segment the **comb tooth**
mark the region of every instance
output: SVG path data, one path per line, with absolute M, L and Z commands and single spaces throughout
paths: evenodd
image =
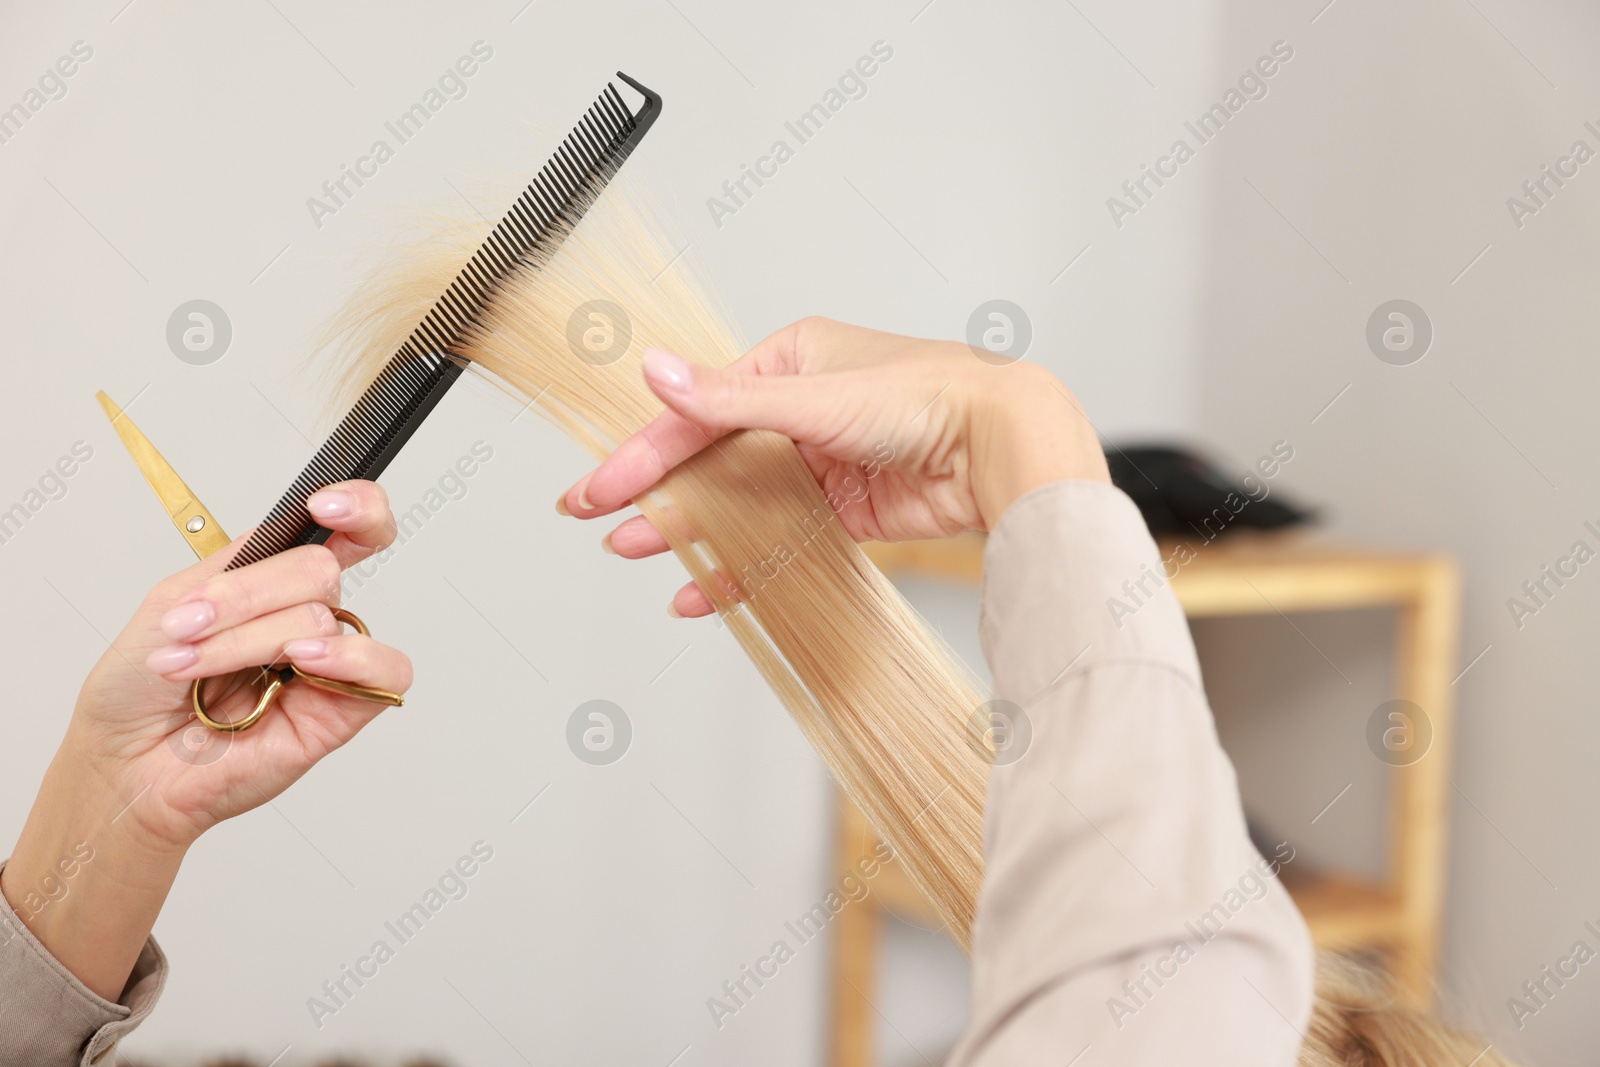
M 439 328 L 431 313 L 419 327 L 428 343 L 427 347 L 431 350 L 442 349 L 450 340 L 450 334 Z
M 556 201 L 561 202 L 570 198 L 576 190 L 571 184 L 567 176 L 561 157 L 562 146 L 555 151 L 541 176 L 552 190 Z
M 552 196 L 542 181 L 530 187 L 529 191 L 550 217 L 549 225 L 554 226 L 560 217 L 559 202 L 556 197 Z
M 603 110 L 611 120 L 613 127 L 619 130 L 626 129 L 629 124 L 618 114 L 620 101 L 614 86 L 608 84 L 606 91 L 602 94 L 596 106 Z
M 563 142 L 563 147 L 572 150 L 577 150 L 580 148 L 579 141 L 579 131 L 582 125 L 581 117 L 580 120 L 570 132 Z
M 592 114 L 585 116 L 573 133 L 584 151 L 588 161 L 588 168 L 591 172 L 601 168 L 605 155 Z
M 598 167 L 604 156 L 604 151 L 601 145 L 601 137 L 595 124 L 593 115 L 585 116 L 577 131 L 580 135 L 591 156 L 595 161 L 594 167 Z
M 456 331 L 459 336 L 467 328 L 467 323 L 471 316 L 470 311 L 461 303 L 459 298 L 452 289 L 444 294 L 443 299 L 451 304 L 452 308 L 456 310 L 462 319 L 462 327 Z
M 518 257 L 511 253 L 504 243 L 501 233 L 497 230 L 491 232 L 485 243 L 485 248 L 492 248 L 496 264 L 500 269 L 498 273 L 503 274 L 508 273 L 514 268 Z
M 472 258 L 482 266 L 485 273 L 492 277 L 497 276 L 507 269 L 500 258 L 498 250 L 493 247 L 492 242 L 494 231 L 491 230 Z
M 546 224 L 530 198 L 523 196 L 513 205 L 512 210 L 524 227 L 533 232 L 538 232 L 544 229 Z
M 541 230 L 549 224 L 548 218 L 541 204 L 533 194 L 531 190 L 525 190 L 516 202 L 514 209 L 522 212 L 536 230 Z
M 470 276 L 478 281 L 477 289 L 481 292 L 486 292 L 489 288 L 487 281 L 482 276 L 481 268 L 475 259 L 468 263 L 462 274 Z
M 621 106 L 621 99 L 614 86 L 608 83 L 607 87 L 597 101 L 596 107 L 609 115 L 614 126 L 619 129 L 629 126 L 631 118 Z
M 604 106 L 598 102 L 586 116 L 586 122 L 595 134 L 600 145 L 602 153 L 608 151 L 607 147 L 617 132 L 616 124 Z
M 576 191 L 582 188 L 582 177 L 584 170 L 581 160 L 577 158 L 570 140 L 561 145 L 557 153 L 557 158 L 564 169 L 565 175 Z
M 519 213 L 517 203 L 513 203 L 499 225 L 507 229 L 517 244 L 530 244 L 535 235 L 524 225 L 524 221 Z
M 602 96 L 602 101 L 608 105 L 618 120 L 619 128 L 631 133 L 635 126 L 633 117 L 627 110 L 620 94 L 613 85 L 608 84 L 607 90 Z

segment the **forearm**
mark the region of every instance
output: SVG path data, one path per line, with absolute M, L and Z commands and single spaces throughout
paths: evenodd
M 52 762 L 14 850 L 0 878 L 0 894 L 42 945 L 90 990 L 109 1001 L 117 1002 L 177 874 L 185 850 L 153 841 L 141 832 L 133 809 L 140 795 L 120 796 L 74 751 L 70 735 Z
M 1167 1063 L 1185 1059 L 1279 1067 L 1292 1061 L 1311 998 L 1311 948 L 1305 927 L 1273 874 L 1294 856 L 1287 844 L 1265 861 L 1249 843 L 1234 775 L 1215 734 L 1183 613 L 1167 582 L 1158 552 L 1131 500 L 1111 487 L 1075 481 L 1050 485 L 1015 501 L 986 546 L 982 635 L 999 705 L 1011 716 L 1016 748 L 991 771 L 986 810 L 986 874 L 973 937 L 974 1009 L 972 1028 L 951 1062 L 966 1067 L 1057 1062 L 1092 1044 L 1099 1063 Z

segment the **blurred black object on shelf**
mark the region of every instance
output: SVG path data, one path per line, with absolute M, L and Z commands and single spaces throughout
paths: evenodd
M 1306 523 L 1314 518 L 1314 512 L 1286 502 L 1274 484 L 1283 456 L 1263 456 L 1256 467 L 1248 467 L 1234 477 L 1193 451 L 1170 446 L 1139 446 L 1127 448 L 1110 447 L 1105 452 L 1113 482 L 1134 500 L 1154 538 L 1189 537 L 1197 535 L 1209 541 L 1233 528 L 1273 529 Z

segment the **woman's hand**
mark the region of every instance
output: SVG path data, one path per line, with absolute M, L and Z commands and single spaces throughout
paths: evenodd
M 1013 500 L 1035 487 L 1066 479 L 1110 480 L 1097 435 L 1072 396 L 1048 371 L 1026 362 L 995 366 L 964 344 L 902 337 L 820 319 L 805 319 L 770 336 L 727 369 L 714 369 L 654 348 L 644 353 L 645 380 L 669 409 L 615 450 L 600 466 L 560 497 L 557 510 L 585 519 L 612 514 L 657 482 L 665 473 L 727 432 L 747 428 L 777 431 L 790 437 L 837 509 L 845 528 L 858 540 L 900 540 L 951 536 L 967 529 L 990 529 Z M 640 558 L 667 550 L 667 541 L 642 515 L 625 521 L 606 537 L 605 546 L 623 557 Z M 685 617 L 709 614 L 713 609 L 705 595 L 691 583 L 679 590 L 669 610 Z
M 189 705 L 189 681 L 289 662 L 310 673 L 399 693 L 409 688 L 413 673 L 405 655 L 359 634 L 343 634 L 330 609 L 338 604 L 340 571 L 391 544 L 396 528 L 382 489 L 371 482 L 347 482 L 316 493 L 308 504 L 321 525 L 336 532 L 326 545 L 299 547 L 233 572 L 223 570 L 244 539 L 157 585 L 88 675 L 68 728 L 0 885 L 6 899 L 60 962 L 106 999 L 117 999 L 186 850 L 202 832 L 221 821 L 270 801 L 384 710 L 384 706 L 299 683 L 287 684 L 259 723 L 239 733 L 213 733 L 197 722 Z M 237 719 L 253 706 L 257 687 L 249 684 L 213 701 L 212 718 Z M 59 901 L 42 887 L 65 886 Z
M 386 706 L 302 684 L 285 685 L 270 712 L 251 728 L 234 734 L 211 733 L 194 718 L 187 698 L 192 678 L 216 678 L 268 664 L 292 663 L 309 673 L 397 692 L 406 691 L 413 677 L 407 656 L 358 633 L 345 633 L 331 612 L 339 603 L 341 571 L 391 544 L 397 529 L 383 490 L 372 482 L 349 482 L 314 494 L 310 505 L 319 522 L 336 533 L 325 545 L 298 547 L 232 572 L 222 570 L 244 539 L 157 585 L 88 677 L 79 697 L 69 739 L 82 757 L 131 795 L 148 784 L 149 792 L 128 813 L 155 841 L 183 848 L 217 822 L 249 810 L 278 795 L 320 759 L 349 740 Z M 214 719 L 237 719 L 250 711 L 258 692 L 254 684 L 237 686 L 209 712 Z M 211 682 L 207 694 L 221 693 L 224 683 Z

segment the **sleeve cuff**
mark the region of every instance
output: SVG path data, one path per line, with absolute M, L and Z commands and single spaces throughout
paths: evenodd
M 0 906 L 0 1020 L 0 1063 L 25 1063 L 39 1067 L 73 1064 L 107 1064 L 107 1051 L 142 1022 L 153 1008 L 166 982 L 168 962 L 152 936 L 146 943 L 117 1002 L 112 1003 L 89 989 L 48 951 L 9 906 Z
M 1040 487 L 1013 501 L 990 534 L 984 554 L 980 628 L 983 650 L 1000 690 L 1022 701 L 1042 692 L 1068 671 L 1119 662 L 1155 663 L 1177 671 L 1199 687 L 1199 667 L 1185 617 L 1172 592 L 1161 556 L 1132 500 L 1118 488 L 1099 482 L 1068 480 Z

